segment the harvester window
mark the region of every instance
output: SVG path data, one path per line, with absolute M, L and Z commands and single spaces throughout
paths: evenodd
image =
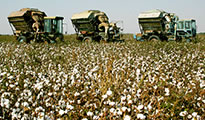
M 57 31 L 57 24 L 56 20 L 52 20 L 52 33 L 58 32 Z
M 59 20 L 55 21 L 57 22 L 57 32 L 59 33 L 63 33 L 63 20 Z
M 184 27 L 184 23 L 185 22 L 181 21 L 177 24 L 177 28 L 179 29 L 183 29 Z
M 191 22 L 190 21 L 186 21 L 185 23 L 185 27 L 186 29 L 190 29 Z
M 196 28 L 196 24 L 194 20 L 192 23 L 192 28 Z
M 51 20 L 49 19 L 47 20 L 45 20 L 44 23 L 44 31 L 47 32 L 51 32 Z

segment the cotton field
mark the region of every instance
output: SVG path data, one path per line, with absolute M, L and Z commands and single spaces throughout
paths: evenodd
M 110 120 L 163 119 L 186 119 L 201 120 L 205 119 L 205 48 L 204 44 L 166 42 L 143 42 L 129 41 L 122 43 L 87 43 L 71 42 L 68 44 L 28 44 L 8 43 L 2 42 L 0 45 L 0 119 L 43 120 L 66 120 L 70 119 L 91 120 L 106 119 Z

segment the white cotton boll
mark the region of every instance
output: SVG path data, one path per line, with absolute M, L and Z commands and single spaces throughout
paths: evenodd
M 29 106 L 28 102 L 24 102 L 21 104 L 25 107 L 28 107 Z
M 70 102 L 72 105 L 75 101 L 76 100 L 70 100 Z
M 50 92 L 49 91 L 48 96 L 52 96 L 52 93 Z
M 114 106 L 115 104 L 115 102 L 109 102 L 110 107 L 111 106 Z
M 125 115 L 124 120 L 131 120 L 131 117 L 129 115 Z
M 140 69 L 137 69 L 136 72 L 138 74 L 140 74 Z
M 110 103 L 108 101 L 104 101 L 104 102 L 102 103 L 106 105 Z
M 132 104 L 133 103 L 131 99 L 130 101 L 129 99 L 128 104 Z
M 124 113 L 127 109 L 127 107 L 123 107 L 121 108 Z
M 200 103 L 198 102 L 197 101 L 197 106 L 200 107 L 201 107 Z
M 74 74 L 73 76 L 72 74 L 70 78 L 73 82 L 75 79 Z M 73 84 L 73 83 L 72 82 L 72 84 Z
M 122 101 L 126 100 L 126 96 L 121 96 L 121 101 Z
M 58 104 L 61 106 L 65 106 L 65 101 L 61 99 L 62 100 L 59 100 Z
M 93 118 L 93 120 L 99 120 L 101 118 L 98 116 L 94 115 Z
M 35 84 L 34 88 L 38 89 L 39 90 L 44 87 L 43 86 L 42 84 L 44 84 L 40 82 L 40 83 Z M 25 86 L 25 85 L 24 84 L 24 86 Z
M 136 108 L 140 111 L 145 107 L 142 105 L 140 105 Z
M 18 107 L 21 105 L 19 104 L 21 103 L 17 102 L 15 103 L 15 107 L 19 108 Z
M 109 89 L 106 94 L 109 96 L 111 96 L 112 95 L 112 91 Z
M 123 114 L 121 110 L 120 111 L 118 108 L 117 113 L 119 116 Z
M 111 113 L 114 113 L 115 111 L 114 107 L 113 109 L 112 107 L 110 110 Z
M 193 116 L 189 114 L 187 117 L 189 119 L 193 118 L 191 117 Z
M 146 116 L 143 114 L 137 114 L 137 118 L 140 119 L 146 119 Z
M 197 112 L 193 112 L 192 115 L 194 117 L 198 116 L 197 115 Z
M 106 93 L 105 95 L 102 95 L 103 100 L 107 98 L 108 97 Z
M 13 76 L 9 76 L 8 79 L 13 79 L 14 77 Z
M 81 75 L 78 73 L 77 75 L 76 73 L 76 78 L 80 78 Z
M 202 116 L 198 115 L 196 116 L 197 120 L 201 120 L 201 117 Z
M 81 94 L 79 92 L 75 92 L 74 96 L 79 96 Z
M 163 95 L 162 97 L 161 97 L 157 100 L 160 101 L 164 99 Z
M 108 108 L 103 108 L 103 110 L 104 112 L 108 110 Z
M 201 100 L 201 97 L 200 97 L 196 99 L 199 100 L 197 101 Z
M 9 108 L 10 104 L 9 103 L 9 99 L 7 99 L 1 98 L 1 106 L 8 108 Z
M 25 115 L 20 119 L 23 120 L 28 120 L 28 115 L 27 115 L 23 114 Z
M 131 95 L 127 95 L 127 100 L 130 100 L 131 99 Z
M 10 84 L 9 87 L 14 88 L 15 86 L 16 85 Z
M 182 117 L 187 115 L 189 113 L 186 111 L 182 111 L 182 113 L 181 111 L 179 115 L 182 116 Z
M 81 104 L 81 100 L 77 100 L 77 104 Z
M 93 112 L 89 112 L 91 111 L 87 112 L 88 117 L 89 116 L 93 116 Z
M 89 120 L 87 118 L 83 118 L 82 120 Z
M 72 105 L 67 104 L 67 108 L 71 110 L 74 108 Z
M 94 68 L 89 71 L 94 72 L 95 72 L 99 70 L 100 67 L 99 66 L 95 66 Z
M 129 108 L 127 108 L 127 111 L 130 112 L 132 110 Z
M 57 92 L 59 90 L 59 86 L 57 85 L 55 85 L 54 88 Z
M 94 79 L 97 79 L 98 78 L 98 74 L 97 73 L 93 73 Z
M 4 72 L 0 74 L 0 76 L 3 76 L 7 74 L 7 72 Z
M 66 113 L 65 112 L 65 111 L 61 109 L 59 112 L 59 113 L 61 116 Z
M 143 90 L 139 89 L 137 91 L 137 96 L 140 97 L 141 95 L 141 91 Z
M 205 81 L 201 81 L 200 84 L 200 88 L 201 88 L 205 87 Z M 205 77 L 205 76 L 204 75 L 204 77 Z
M 18 111 L 15 109 L 13 109 L 11 115 L 12 115 L 12 119 L 17 119 L 18 118 L 18 114 L 16 112 Z
M 165 88 L 165 93 L 166 91 L 165 96 L 169 96 L 170 94 L 169 88 Z
M 152 87 L 155 89 L 155 91 L 158 87 L 156 85 Z
M 77 68 L 76 69 L 76 65 L 73 70 L 73 73 L 76 74 L 79 72 Z
M 40 113 L 42 113 L 46 110 L 41 106 L 40 106 L 36 108 L 35 111 L 35 112 L 44 111 Z
M 122 92 L 127 93 L 128 92 L 127 89 L 123 89 L 125 90 Z
M 67 82 L 66 79 L 62 79 L 62 86 L 65 86 Z
M 15 85 L 18 85 L 18 82 L 15 82 Z
M 51 104 L 47 102 L 46 103 L 46 107 L 52 106 L 51 105 Z
M 149 111 L 150 110 L 152 109 L 151 103 L 149 103 L 147 107 Z
M 181 88 L 183 83 L 182 82 L 178 82 L 177 87 L 177 88 Z
M 91 78 L 93 78 L 92 72 L 88 72 L 88 76 Z
M 44 120 L 44 117 L 42 116 L 38 116 L 37 120 Z
M 52 120 L 51 117 L 46 115 L 45 118 L 45 120 Z

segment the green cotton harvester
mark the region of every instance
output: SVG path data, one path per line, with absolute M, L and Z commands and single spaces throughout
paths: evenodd
M 98 10 L 90 10 L 75 14 L 74 13 L 71 19 L 72 23 L 77 34 L 77 39 L 83 41 L 120 41 L 122 36 L 121 31 L 122 33 L 122 29 L 119 27 L 118 27 L 116 22 L 114 23 L 110 23 L 108 18 L 106 14 L 105 13 Z
M 20 10 L 13 12 L 8 16 L 8 20 L 12 29 L 13 33 L 16 37 L 17 41 L 22 42 L 30 43 L 31 42 L 40 42 L 53 43 L 59 41 L 63 41 L 63 19 L 65 18 L 56 16 L 54 17 L 47 17 L 47 15 L 43 12 L 37 9 L 31 8 L 24 8 Z
M 179 20 L 178 16 L 177 16 L 173 13 L 168 13 L 162 10 L 161 10 L 155 9 L 157 10 L 153 10 L 140 13 L 138 17 L 139 26 L 141 33 L 141 34 L 134 35 L 134 39 L 138 40 L 139 41 L 182 41 L 183 38 L 187 40 L 187 41 L 191 41 L 195 39 L 196 35 L 196 22 L 194 19 L 186 20 Z

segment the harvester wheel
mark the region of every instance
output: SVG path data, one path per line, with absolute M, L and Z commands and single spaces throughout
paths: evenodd
M 82 40 L 88 43 L 91 43 L 92 42 L 92 38 L 90 37 L 86 37 Z
M 176 40 L 178 42 L 182 42 L 182 37 L 177 37 Z
M 158 37 L 159 36 L 153 35 L 149 37 L 148 40 L 149 41 L 155 42 L 160 41 L 162 40 Z
M 27 42 L 27 40 L 25 36 L 20 36 L 16 39 L 20 42 Z
M 189 43 L 193 40 L 191 38 L 187 38 L 186 41 L 188 43 Z
M 64 36 L 62 34 L 58 35 L 58 37 L 56 39 L 57 42 L 64 42 Z

